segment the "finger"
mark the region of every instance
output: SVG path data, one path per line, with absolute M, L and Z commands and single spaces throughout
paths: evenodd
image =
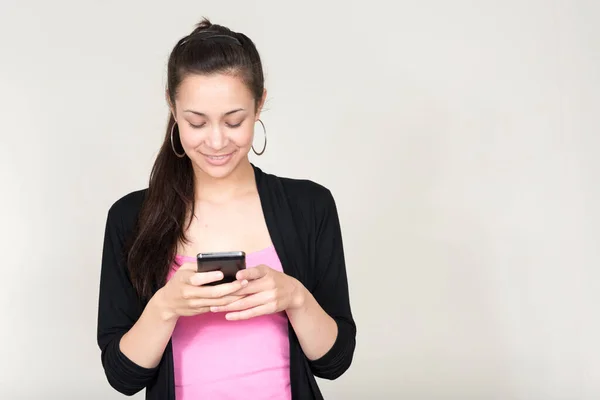
M 175 272 L 175 277 L 180 281 L 184 283 L 189 283 L 189 279 L 196 273 L 196 269 L 195 269 L 191 267 L 192 263 L 185 263 L 178 267 L 177 268 L 173 267 L 173 268 Z
M 187 270 L 196 272 L 197 270 L 197 264 L 193 262 L 185 262 L 178 268 L 182 270 Z
M 241 289 L 247 285 L 249 281 L 239 281 L 238 280 L 231 282 L 212 286 L 202 285 L 198 286 L 196 285 L 189 285 L 182 290 L 182 297 L 189 300 L 199 298 L 217 298 L 229 295 Z M 206 273 L 197 273 L 196 276 L 213 274 L 213 272 L 208 272 Z M 210 278 L 196 278 L 197 280 Z M 211 281 L 218 281 L 219 279 L 214 279 Z M 221 274 L 221 278 L 222 280 L 222 272 Z
M 241 280 L 246 280 L 250 281 L 254 280 L 259 279 L 267 274 L 269 268 L 263 265 L 259 265 L 259 266 L 248 268 L 243 269 L 237 272 L 236 279 Z
M 228 320 L 244 320 L 274 313 L 276 309 L 274 303 L 268 303 L 256 307 L 241 311 L 231 312 L 226 314 L 225 317 Z
M 179 316 L 194 316 L 199 314 L 211 312 L 209 307 L 189 307 L 178 311 Z
M 243 299 L 243 296 L 236 296 L 230 295 L 232 296 L 226 296 L 215 299 L 193 299 L 188 302 L 188 307 L 196 309 L 201 308 L 205 308 L 209 310 L 211 306 L 225 306 L 240 300 Z
M 209 283 L 216 282 L 224 278 L 224 274 L 220 271 L 214 271 L 210 272 L 197 272 L 189 276 L 187 283 L 194 286 L 200 286 L 205 285 Z
M 237 280 L 232 282 L 220 284 L 213 286 L 205 286 L 198 288 L 198 297 L 215 299 L 232 294 L 236 292 L 245 287 L 249 283 L 246 280 L 240 281 Z
M 262 292 L 252 295 L 243 297 L 241 299 L 226 305 L 218 306 L 216 305 L 211 307 L 211 312 L 223 312 L 238 311 L 248 309 L 262 305 L 270 302 L 274 300 L 274 292 Z
M 249 281 L 247 285 L 238 291 L 233 294 L 237 295 L 244 296 L 262 292 L 273 288 L 271 282 L 263 279 L 259 279 L 257 280 Z

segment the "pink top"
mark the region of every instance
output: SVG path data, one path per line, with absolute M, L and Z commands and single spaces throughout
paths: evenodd
M 185 400 L 266 399 L 291 400 L 290 383 L 288 321 L 285 312 L 263 316 L 241 321 L 229 321 L 225 319 L 225 313 L 213 313 L 209 312 L 191 317 L 180 317 L 172 336 L 175 386 L 177 400 Z M 273 246 L 266 249 L 246 255 L 246 267 L 250 268 L 262 264 L 266 265 L 275 270 L 282 271 L 281 263 Z M 177 263 L 196 260 L 191 257 L 177 256 Z M 175 272 L 176 264 L 168 276 L 169 280 Z

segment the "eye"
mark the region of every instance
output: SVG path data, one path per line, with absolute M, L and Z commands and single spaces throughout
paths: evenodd
M 241 122 L 236 124 L 232 124 L 226 123 L 226 126 L 230 128 L 237 128 L 241 126 L 243 121 Z
M 195 125 L 191 123 L 189 123 L 190 127 L 195 128 L 193 129 L 197 129 L 201 128 L 207 124 L 205 123 L 203 123 L 199 125 Z

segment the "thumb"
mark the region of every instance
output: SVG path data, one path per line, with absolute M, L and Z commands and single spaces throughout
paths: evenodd
M 185 262 L 178 268 L 181 270 L 186 270 L 194 272 L 197 272 L 197 267 L 196 263 L 192 262 Z
M 180 279 L 180 280 L 184 282 L 188 282 L 191 277 L 196 273 L 196 266 L 192 263 L 183 263 L 179 268 L 176 273 L 176 274 Z

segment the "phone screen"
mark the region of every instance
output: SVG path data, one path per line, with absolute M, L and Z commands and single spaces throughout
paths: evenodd
M 224 276 L 222 280 L 206 284 L 209 285 L 215 285 L 225 283 L 232 282 L 236 279 L 236 275 L 238 271 L 246 268 L 245 263 L 245 253 L 240 251 L 235 252 L 226 252 L 204 253 L 197 254 L 197 272 L 203 272 L 222 271 Z

